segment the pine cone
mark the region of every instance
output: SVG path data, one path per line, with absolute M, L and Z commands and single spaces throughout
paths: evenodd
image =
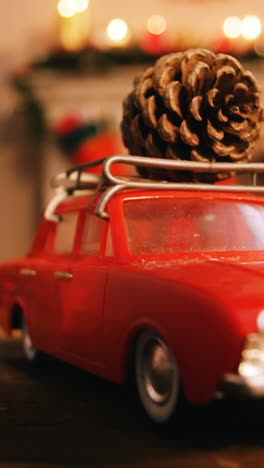
M 244 69 L 238 61 L 232 57 L 224 54 L 215 54 L 207 50 L 199 49 L 163 56 L 152 66 L 135 78 L 133 91 L 126 98 L 123 105 L 123 118 L 121 126 L 124 143 L 131 154 L 153 157 L 204 162 L 244 162 L 249 160 L 258 137 L 263 119 L 263 109 L 260 103 L 260 90 L 252 74 Z M 230 174 L 205 175 L 201 176 L 157 169 L 138 168 L 139 173 L 144 176 L 175 181 L 194 178 L 206 181 L 211 181 L 228 177 Z

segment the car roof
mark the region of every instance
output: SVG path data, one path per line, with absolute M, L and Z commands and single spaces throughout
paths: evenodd
M 151 198 L 155 199 L 176 198 L 174 199 L 188 198 L 208 200 L 210 199 L 219 200 L 241 201 L 255 203 L 264 203 L 264 197 L 254 194 L 230 192 L 199 191 L 157 190 L 135 190 L 125 190 L 113 196 L 112 200 L 115 200 L 121 203 L 125 200 L 142 200 Z M 79 196 L 73 196 L 61 202 L 56 209 L 56 213 L 70 211 L 76 209 L 86 209 L 90 204 L 92 212 L 94 210 L 100 198 L 101 194 L 96 194 L 95 192 L 88 195 L 86 194 Z
M 112 156 L 93 162 L 73 167 L 57 175 L 52 182 L 55 189 L 55 195 L 46 209 L 44 215 L 47 220 L 58 222 L 57 210 L 67 210 L 72 206 L 79 207 L 84 206 L 87 202 L 95 205 L 95 214 L 105 220 L 109 220 L 108 207 L 109 202 L 124 199 L 129 192 L 129 198 L 169 197 L 192 197 L 205 199 L 210 198 L 218 199 L 223 198 L 231 200 L 247 200 L 262 203 L 262 199 L 253 195 L 264 193 L 264 185 L 257 185 L 257 175 L 264 172 L 264 163 L 233 163 L 197 162 L 132 156 Z M 175 182 L 168 179 L 162 180 L 143 179 L 135 176 L 116 176 L 111 171 L 114 164 L 130 165 L 164 169 L 166 174 L 169 170 L 177 171 L 186 171 L 193 175 L 190 179 L 199 180 L 199 173 L 213 175 L 213 180 L 217 180 L 219 174 L 225 177 L 234 173 L 247 173 L 250 177 L 251 184 L 230 183 L 224 184 L 215 183 Z M 92 167 L 103 163 L 102 175 L 89 172 Z M 88 199 L 76 197 L 81 191 L 88 191 L 91 195 Z M 63 202 L 69 198 L 69 202 Z M 226 193 L 221 195 L 222 191 Z

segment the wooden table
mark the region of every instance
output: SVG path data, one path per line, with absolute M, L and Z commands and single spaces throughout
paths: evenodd
M 252 468 L 264 468 L 264 402 L 217 402 L 206 407 L 192 408 L 186 415 L 180 426 L 169 434 L 159 434 L 145 419 L 134 397 L 124 388 L 107 382 L 71 366 L 55 360 L 50 360 L 38 368 L 32 368 L 23 360 L 18 337 L 8 342 L 1 334 L 0 341 L 0 468 L 89 467 L 126 468 Z

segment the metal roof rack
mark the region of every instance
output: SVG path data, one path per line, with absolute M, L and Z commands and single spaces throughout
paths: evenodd
M 60 202 L 72 196 L 84 191 L 91 190 L 95 193 L 104 190 L 96 208 L 95 214 L 103 219 L 108 220 L 109 216 L 106 210 L 106 205 L 115 193 L 127 188 L 136 189 L 210 191 L 264 193 L 264 186 L 257 186 L 257 174 L 264 173 L 264 163 L 232 163 L 196 162 L 177 160 L 170 160 L 146 157 L 134 156 L 116 156 L 100 159 L 91 163 L 87 163 L 73 167 L 58 175 L 53 179 L 52 184 L 56 191 L 54 198 L 52 199 L 45 212 L 45 218 L 52 221 L 59 222 L 59 218 L 55 214 L 56 208 Z M 114 164 L 126 164 L 134 166 L 138 166 L 180 171 L 188 171 L 198 173 L 246 173 L 252 176 L 251 185 L 224 185 L 204 183 L 157 181 L 150 179 L 143 179 L 139 177 L 131 177 L 117 176 L 112 174 L 111 169 Z M 95 174 L 84 172 L 86 170 L 103 164 L 101 176 Z

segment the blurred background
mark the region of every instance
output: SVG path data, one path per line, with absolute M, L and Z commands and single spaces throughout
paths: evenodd
M 0 261 L 12 256 L 23 254 L 30 246 L 41 212 L 50 197 L 49 180 L 57 172 L 71 165 L 126 151 L 121 142 L 119 127 L 122 113 L 122 101 L 131 88 L 133 78 L 136 73 L 155 61 L 160 54 L 202 46 L 217 52 L 229 53 L 239 58 L 247 68 L 254 73 L 262 89 L 264 88 L 264 0 L 156 0 L 125 2 L 121 0 L 35 0 L 0 0 L 0 179 L 1 227 Z M 263 160 L 264 148 L 261 140 L 254 157 L 259 160 Z

